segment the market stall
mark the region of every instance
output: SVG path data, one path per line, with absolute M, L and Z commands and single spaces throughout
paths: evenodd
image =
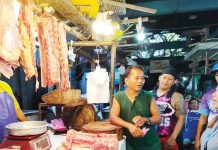
M 34 79 L 36 92 L 40 88 L 49 88 L 53 90 L 42 96 L 43 103 L 39 103 L 39 120 L 43 120 L 44 108 L 55 106 L 56 110 L 56 119 L 52 120 L 47 132 L 47 122 L 41 121 L 26 121 L 13 124 L 9 123 L 5 128 L 4 139 L 0 146 L 0 148 L 12 148 L 32 150 L 41 149 L 45 150 L 50 149 L 56 149 L 67 144 L 67 149 L 94 149 L 92 150 L 102 149 L 125 150 L 125 140 L 122 133 L 122 128 L 111 124 L 102 122 L 96 122 L 96 113 L 92 103 L 111 103 L 114 92 L 114 80 L 116 56 L 116 50 L 117 40 L 122 36 L 123 32 L 119 27 L 119 22 L 113 23 L 106 17 L 110 15 L 110 11 L 114 11 L 114 13 L 125 13 L 125 8 L 133 9 L 154 14 L 156 10 L 123 3 L 119 0 L 115 1 L 98 1 L 94 0 L 83 2 L 79 1 L 61 0 L 25 0 L 17 1 L 13 0 L 5 1 L 1 0 L 0 3 L 3 7 L 0 11 L 1 38 L 0 57 L 0 73 L 10 79 L 14 73 L 14 69 L 21 65 L 24 71 L 26 81 Z M 70 65 L 69 60 L 73 61 L 74 51 L 67 50 L 70 47 L 110 47 L 110 71 L 109 73 L 99 65 L 99 59 L 94 60 L 96 68 L 88 77 L 90 81 L 88 88 L 93 90 L 88 92 L 87 98 L 81 99 L 81 90 L 71 89 L 69 75 Z M 102 15 L 108 25 L 112 25 L 115 31 L 113 35 L 104 35 L 105 37 L 92 33 L 92 21 Z M 73 35 L 74 42 L 67 41 L 67 34 Z M 98 83 L 105 87 L 102 92 L 98 92 Z M 99 7 L 104 7 L 105 12 L 99 13 Z M 97 82 L 95 92 L 93 89 L 94 82 Z M 137 18 L 129 21 L 137 22 Z M 103 32 L 110 31 L 105 29 Z M 56 88 L 53 91 L 54 84 Z M 105 95 L 99 96 L 105 92 Z M 101 79 L 104 74 L 105 78 Z M 39 67 L 40 73 L 37 71 Z M 99 126 L 98 130 L 95 126 Z M 91 122 L 95 124 L 88 124 Z M 63 135 L 56 135 L 58 133 Z
M 214 39 L 207 39 L 202 41 L 198 43 L 192 48 L 190 52 L 188 52 L 184 58 L 184 59 L 188 61 L 192 61 L 193 62 L 192 73 L 192 79 L 194 79 L 195 73 L 196 75 L 197 63 L 200 61 L 205 61 L 204 72 L 205 75 L 209 73 L 209 67 L 212 66 L 212 63 L 209 64 L 209 61 L 216 61 L 218 58 L 218 46 L 217 41 L 218 41 L 215 37 Z M 192 80 L 192 96 L 194 96 L 194 92 L 196 88 L 194 85 L 195 85 L 195 81 L 196 80 Z

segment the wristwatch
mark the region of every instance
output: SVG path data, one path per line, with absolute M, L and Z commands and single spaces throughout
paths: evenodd
M 144 122 L 148 125 L 151 125 L 151 120 L 150 119 L 146 117 L 146 122 Z

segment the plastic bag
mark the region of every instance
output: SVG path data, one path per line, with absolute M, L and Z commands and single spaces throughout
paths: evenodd
M 4 137 L 8 135 L 8 132 L 6 128 L 5 127 L 7 124 L 17 122 L 17 118 L 13 100 L 9 94 L 5 92 L 1 92 L 3 93 L 0 93 L 0 115 L 1 113 L 0 118 L 0 144 L 4 138 Z

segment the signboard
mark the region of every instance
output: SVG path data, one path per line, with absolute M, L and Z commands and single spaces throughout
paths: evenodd
M 150 63 L 150 73 L 161 73 L 163 67 L 170 65 L 169 64 L 169 60 L 151 60 Z

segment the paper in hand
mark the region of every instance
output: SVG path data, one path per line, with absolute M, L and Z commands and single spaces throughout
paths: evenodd
M 144 127 L 142 130 L 143 134 L 142 136 L 143 138 L 150 129 L 145 127 Z

